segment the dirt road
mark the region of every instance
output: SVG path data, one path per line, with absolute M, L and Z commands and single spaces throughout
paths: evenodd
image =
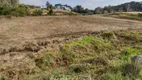
M 111 18 L 107 17 L 95 16 L 53 16 L 51 17 L 47 16 L 44 16 L 40 17 L 21 17 L 9 19 L 0 19 L 0 46 L 4 47 L 2 46 L 6 45 L 7 46 L 18 44 L 26 41 L 38 39 L 43 38 L 47 38 L 56 36 L 61 35 L 74 34 L 88 32 L 99 31 L 104 30 L 108 30 L 133 29 L 142 29 L 142 22 L 138 21 L 121 19 Z

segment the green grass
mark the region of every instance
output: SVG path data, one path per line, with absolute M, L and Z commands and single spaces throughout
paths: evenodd
M 57 75 L 53 77 L 60 80 L 64 79 L 73 80 L 77 80 L 81 79 L 83 74 L 88 75 L 95 75 L 90 78 L 94 78 L 100 80 L 128 80 L 141 79 L 141 78 L 140 74 L 141 70 L 140 68 L 132 64 L 131 63 L 131 57 L 135 56 L 139 54 L 141 55 L 142 49 L 139 40 L 141 40 L 141 34 L 142 33 L 133 31 L 131 32 L 120 32 L 115 34 L 120 35 L 122 36 L 117 36 L 112 32 L 108 31 L 106 31 L 100 36 L 99 37 L 95 36 L 86 36 L 84 37 L 80 40 L 76 40 L 69 42 L 65 43 L 61 51 L 63 59 L 64 58 L 69 61 L 67 62 L 69 63 L 65 72 L 57 73 Z M 120 42 L 120 44 L 117 44 L 118 46 L 123 44 L 121 42 L 121 40 L 125 39 L 126 41 L 127 37 L 134 37 L 134 39 L 130 39 L 128 40 L 133 41 L 137 40 L 139 46 L 137 46 L 135 47 L 136 44 L 129 44 L 124 42 L 123 45 L 123 49 L 121 46 L 117 48 L 113 48 L 115 44 L 114 42 L 116 38 L 117 37 L 119 38 L 117 39 L 122 39 L 118 42 Z M 116 49 L 121 48 L 118 50 Z
M 122 76 L 124 75 L 120 72 L 116 73 L 107 73 L 103 75 L 104 80 L 130 80 L 128 76 Z
M 5 80 L 3 76 L 2 78 L 0 75 L 0 80 Z
M 138 55 L 142 55 L 142 45 L 141 38 L 142 34 L 141 31 L 121 31 L 115 32 L 107 31 L 95 36 L 85 36 L 81 39 L 71 41 L 64 43 L 64 45 L 60 47 L 60 51 L 58 52 L 49 52 L 39 53 L 40 57 L 38 57 L 35 61 L 36 67 L 38 68 L 35 68 L 35 73 L 26 77 L 29 80 L 51 79 L 56 80 L 81 80 L 83 79 L 88 80 L 92 79 L 101 80 L 141 80 L 142 78 L 142 68 L 138 66 L 133 64 L 131 60 L 132 57 Z
M 46 69 L 50 67 L 53 67 L 54 65 L 54 67 L 62 64 L 62 59 L 60 58 L 62 58 L 61 54 L 53 52 L 46 52 L 41 55 L 43 56 L 35 60 L 37 66 L 42 69 Z M 58 61 L 60 62 L 57 62 Z
M 131 48 L 133 47 L 129 47 L 125 50 L 124 51 L 122 54 L 123 57 L 125 57 L 129 58 L 133 56 L 140 55 L 142 54 L 142 47 L 137 47 Z
M 141 32 L 133 31 L 129 31 L 125 32 L 123 31 L 118 34 L 118 35 L 125 38 L 127 40 L 136 40 L 137 41 L 142 40 L 142 34 L 141 36 L 142 33 Z
M 142 20 L 142 14 L 138 13 L 140 14 L 130 14 L 126 13 L 123 13 L 115 15 L 120 18 L 123 18 L 135 20 Z
M 94 42 L 95 38 L 90 36 L 86 36 L 81 39 L 83 40 L 78 41 L 80 40 L 73 41 L 65 44 L 65 48 L 67 45 L 67 47 L 72 46 L 76 46 L 74 47 L 79 46 L 84 47 L 84 46 L 89 44 L 93 42 Z
M 105 31 L 102 35 L 103 38 L 106 39 L 110 39 L 108 40 L 112 39 L 116 39 L 116 37 L 114 33 L 114 32 L 109 31 Z

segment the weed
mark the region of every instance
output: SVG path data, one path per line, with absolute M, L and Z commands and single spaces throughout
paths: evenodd
M 116 39 L 116 37 L 114 33 L 110 31 L 105 31 L 102 35 L 104 39 Z
M 34 12 L 33 10 L 33 16 L 41 16 L 42 14 L 42 10 L 38 9 L 37 8 Z
M 52 52 L 47 52 L 42 54 L 44 55 L 42 57 L 35 60 L 37 66 L 42 69 L 47 69 L 49 67 L 56 67 L 60 65 L 63 65 L 62 58 L 60 54 Z
M 128 60 L 132 59 L 131 58 L 131 57 L 141 54 L 142 48 L 134 48 L 128 47 L 127 49 L 122 52 L 122 58 Z
M 5 80 L 5 78 L 0 76 L 0 80 Z
M 72 72 L 79 73 L 86 72 L 87 70 L 87 68 L 88 70 L 90 65 L 88 64 L 73 64 L 69 66 L 70 71 Z
M 130 80 L 128 76 L 126 76 L 124 77 L 121 72 L 117 72 L 119 73 L 108 73 L 104 74 L 102 80 Z
M 140 75 L 141 69 L 141 68 L 134 64 L 124 64 L 126 65 L 122 66 L 122 71 L 124 76 L 126 76 L 126 75 L 133 78 L 134 77 L 138 77 L 139 73 Z

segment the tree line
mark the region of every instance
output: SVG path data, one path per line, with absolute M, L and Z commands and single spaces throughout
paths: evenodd
M 96 13 L 94 14 L 104 14 L 109 13 L 122 12 L 136 12 L 134 11 L 139 12 L 141 12 L 142 10 L 142 2 L 137 2 L 134 1 L 130 2 L 122 4 L 115 6 L 111 6 L 111 5 L 103 7 L 105 8 L 97 7 L 94 12 Z
M 85 15 L 98 14 L 105 14 L 109 13 L 122 12 L 139 11 L 142 11 L 142 2 L 137 2 L 131 1 L 133 2 L 126 3 L 119 5 L 115 6 L 111 6 L 111 5 L 103 7 L 104 8 L 98 7 L 97 8 L 93 10 L 86 8 L 82 7 L 81 5 L 77 5 L 74 7 L 71 6 L 66 4 L 57 4 L 53 5 L 47 1 L 46 4 L 46 8 L 43 9 L 39 8 L 31 12 L 30 13 L 30 8 L 28 7 L 33 7 L 34 9 L 34 6 L 30 6 L 22 4 L 18 4 L 19 2 L 19 0 L 0 0 L 0 15 L 8 15 L 19 16 L 32 15 L 30 14 L 37 16 L 42 15 L 43 10 L 45 9 L 47 10 L 47 14 L 50 15 L 54 15 L 55 13 L 54 14 L 54 9 L 57 9 L 68 10 L 72 12 L 74 12 Z
M 84 14 L 93 14 L 93 10 L 91 10 L 87 8 L 82 7 L 81 5 L 77 5 L 74 7 L 71 6 L 66 4 L 55 4 L 54 6 L 47 1 L 46 5 L 48 10 L 50 9 L 48 8 L 52 9 L 50 8 L 55 9 L 59 9 L 72 11 L 77 13 Z
M 142 11 L 142 2 L 137 2 L 134 1 L 130 2 L 122 4 L 115 6 L 111 6 L 111 5 L 103 7 L 104 8 L 100 7 L 97 7 L 97 8 L 93 10 L 86 8 L 82 7 L 81 5 L 77 5 L 74 7 L 72 7 L 66 4 L 65 5 L 59 4 L 55 4 L 55 6 L 53 6 L 53 8 L 58 9 L 68 10 L 68 9 L 74 12 L 76 12 L 82 14 L 90 14 L 88 15 L 95 14 L 105 14 L 109 13 L 122 12 L 127 12 L 138 11 Z

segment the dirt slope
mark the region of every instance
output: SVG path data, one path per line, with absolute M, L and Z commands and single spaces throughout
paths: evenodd
M 93 32 L 105 30 L 118 30 L 137 29 L 142 29 L 142 23 L 139 21 L 120 19 L 97 16 L 53 16 L 51 17 L 47 16 L 43 16 L 41 17 L 21 17 L 9 19 L 0 19 L 0 66 L 0 75 L 7 76 L 6 79 L 13 80 L 21 80 L 19 79 L 24 77 L 18 74 L 23 73 L 29 73 L 28 71 L 32 70 L 35 68 L 35 64 L 34 59 L 35 59 L 40 56 L 38 56 L 37 52 L 41 53 L 45 51 L 57 52 L 59 47 L 60 49 L 60 45 L 65 42 L 77 38 L 77 39 L 81 39 L 83 35 L 87 35 Z
M 121 19 L 110 18 L 98 16 L 61 16 L 55 17 L 57 16 L 49 17 L 44 16 L 42 17 L 24 17 L 9 19 L 0 19 L 0 42 L 1 46 L 8 45 L 8 46 L 18 44 L 22 42 L 28 41 L 31 40 L 35 40 L 35 39 L 51 37 L 57 36 L 60 34 L 64 35 L 69 34 L 73 34 L 86 32 L 90 32 L 104 30 L 108 30 L 131 29 L 142 29 L 142 23 L 138 21 L 125 20 Z

